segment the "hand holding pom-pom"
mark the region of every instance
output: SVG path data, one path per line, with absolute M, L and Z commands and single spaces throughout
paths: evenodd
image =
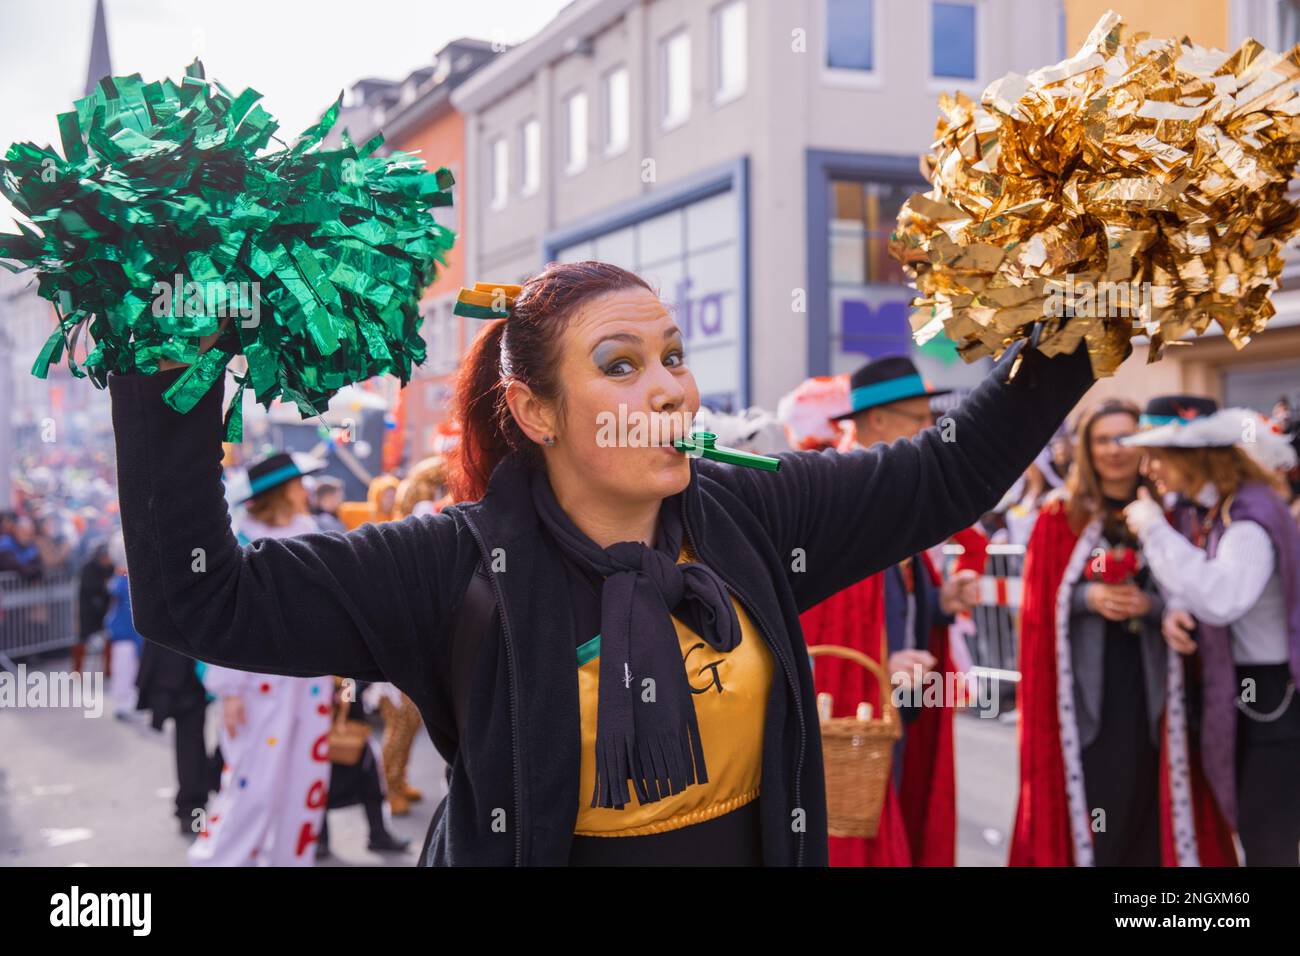
M 375 155 L 382 137 L 355 148 L 345 134 L 340 149 L 323 149 L 322 139 L 337 120 L 341 99 L 293 142 L 266 152 L 277 128 L 251 88 L 236 96 L 204 75 L 197 60 L 181 82 L 145 83 L 139 75 L 105 78 L 94 93 L 58 118 L 64 154 L 23 142 L 10 147 L 0 165 L 0 189 L 36 228 L 0 238 L 0 255 L 37 271 L 40 295 L 53 302 L 61 321 L 32 368 L 39 377 L 66 354 L 71 372 L 104 387 L 109 373 L 145 373 L 188 365 L 165 395 L 170 406 L 184 413 L 219 382 L 236 355 L 245 360 L 227 419 L 227 438 L 239 438 L 241 398 L 245 387 L 267 408 L 276 399 L 294 402 L 303 416 L 319 413 L 339 388 L 375 375 L 392 374 L 405 383 L 425 355 L 418 304 L 455 236 L 435 221 L 430 209 L 450 203 L 451 175 L 445 168 L 432 172 L 410 154 Z
M 1126 35 L 1114 12 L 1102 17 L 1077 55 L 1024 76 L 1009 74 L 986 88 L 978 105 L 962 95 L 942 98 L 934 154 L 925 159 L 932 190 L 912 197 L 901 210 L 890 250 L 916 282 L 913 329 L 919 343 L 945 331 L 967 360 L 1000 355 L 1015 341 L 1030 338 L 1047 355 L 1070 353 L 1085 339 L 1096 375 L 1110 375 L 1127 355 L 1132 336 L 1149 335 L 1153 362 L 1164 348 L 1217 322 L 1233 346 L 1243 347 L 1275 311 L 1268 298 L 1282 269 L 1282 247 L 1300 228 L 1300 212 L 1286 193 L 1300 150 L 1300 46 L 1280 56 L 1250 39 L 1231 55 L 1180 41 Z

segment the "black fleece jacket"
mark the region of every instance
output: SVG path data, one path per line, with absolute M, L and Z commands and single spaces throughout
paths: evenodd
M 523 466 L 512 457 L 497 467 L 483 500 L 402 521 L 239 545 L 232 533 L 221 479 L 222 397 L 214 389 L 186 416 L 165 407 L 161 395 L 180 373 L 175 370 L 151 376 L 110 376 L 122 517 L 136 627 L 144 637 L 198 659 L 238 669 L 295 676 L 337 675 L 392 682 L 412 698 L 452 772 L 449 795 L 436 812 L 425 862 L 437 865 L 561 865 L 568 862 L 578 806 L 580 728 L 574 626 L 562 559 L 533 511 Z M 778 664 L 767 706 L 760 785 L 764 862 L 769 865 L 824 865 L 827 861 L 824 779 L 813 683 L 798 614 L 864 577 L 948 537 L 990 509 L 1030 462 L 1093 380 L 1084 349 L 1068 357 L 1028 353 L 1012 383 L 1004 383 L 1008 359 L 945 422 L 914 439 L 852 452 L 791 452 L 777 474 L 693 459 L 684 510 L 687 533 L 701 559 L 715 569 L 754 619 Z M 500 610 L 492 634 L 479 641 L 470 681 L 467 732 L 458 735 L 450 689 L 456 614 L 479 562 L 494 569 L 488 576 Z

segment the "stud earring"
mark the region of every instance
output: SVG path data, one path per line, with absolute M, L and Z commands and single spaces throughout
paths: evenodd
M 550 435 L 545 435 L 542 439 L 543 443 L 548 446 L 555 446 L 555 438 Z

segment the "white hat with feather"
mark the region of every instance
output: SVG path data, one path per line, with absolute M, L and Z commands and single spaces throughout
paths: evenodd
M 1138 432 L 1121 440 L 1124 446 L 1178 448 L 1240 447 L 1267 470 L 1285 470 L 1297 465 L 1297 455 L 1288 437 L 1278 431 L 1268 419 L 1253 409 L 1237 407 L 1223 409 L 1208 415 L 1170 423 Z

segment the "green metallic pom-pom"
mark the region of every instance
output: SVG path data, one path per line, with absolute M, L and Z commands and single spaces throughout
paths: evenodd
M 60 323 L 36 360 L 32 373 L 41 377 L 66 354 L 69 370 L 103 388 L 109 373 L 154 373 L 163 359 L 192 363 L 165 395 L 169 406 L 186 413 L 223 375 L 232 358 L 242 354 L 248 364 L 227 414 L 227 439 L 239 440 L 241 398 L 247 386 L 264 407 L 277 399 L 294 402 L 303 416 L 318 414 L 341 387 L 376 375 L 393 374 L 405 384 L 425 355 L 417 303 L 456 236 L 435 221 L 430 209 L 451 204 L 452 175 L 444 168 L 433 172 L 411 154 L 373 155 L 383 137 L 356 148 L 344 132 L 340 149 L 324 149 L 321 141 L 337 120 L 342 97 L 292 143 L 268 150 L 278 124 L 256 103 L 262 96 L 251 88 L 234 97 L 193 62 L 181 82 L 145 83 L 138 74 L 103 79 L 95 92 L 58 117 L 64 154 L 28 143 L 14 144 L 0 163 L 0 191 L 40 230 L 0 237 L 0 257 L 37 271 L 40 295 L 54 302 Z M 221 331 L 214 347 L 200 354 L 200 338 Z M 88 355 L 78 364 L 75 347 L 84 333 Z

